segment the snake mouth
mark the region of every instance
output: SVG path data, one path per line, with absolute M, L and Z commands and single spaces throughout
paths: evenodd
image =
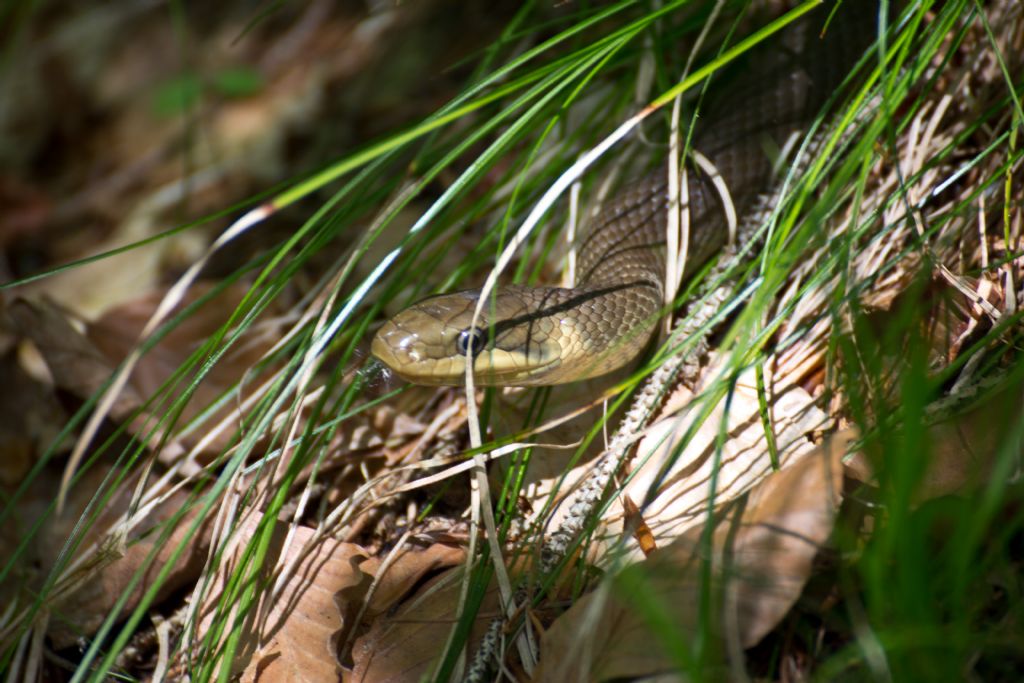
M 548 354 L 543 358 L 528 358 L 522 352 L 498 351 L 489 351 L 482 353 L 474 359 L 474 382 L 482 386 L 505 386 L 514 384 L 523 385 L 530 384 L 530 379 L 540 375 L 545 375 L 561 363 L 561 358 L 556 354 Z M 456 381 L 457 384 L 464 384 L 465 368 L 464 358 L 460 361 L 461 370 Z

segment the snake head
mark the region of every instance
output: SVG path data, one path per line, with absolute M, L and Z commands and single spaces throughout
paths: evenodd
M 530 385 L 548 382 L 530 381 L 549 371 L 562 360 L 562 333 L 559 316 L 546 314 L 535 305 L 538 290 L 516 287 L 502 289 L 484 305 L 481 314 L 474 324 L 473 315 L 480 297 L 478 291 L 466 291 L 431 297 L 409 307 L 387 322 L 375 335 L 371 348 L 372 354 L 406 381 L 427 385 L 460 385 L 464 384 L 467 355 L 472 358 L 475 383 L 485 386 Z

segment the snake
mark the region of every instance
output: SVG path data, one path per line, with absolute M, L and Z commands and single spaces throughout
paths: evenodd
M 471 361 L 474 383 L 484 386 L 536 386 L 566 383 L 601 376 L 635 361 L 647 346 L 666 309 L 665 297 L 667 220 L 670 208 L 668 174 L 664 164 L 624 187 L 600 212 L 576 242 L 577 275 L 574 287 L 510 285 L 496 289 L 474 325 L 473 314 L 481 295 L 478 289 L 431 296 L 404 309 L 381 326 L 371 344 L 371 353 L 402 379 L 421 385 L 463 385 L 467 360 Z M 842 3 L 830 19 L 833 2 L 811 11 L 781 30 L 767 48 L 750 50 L 748 58 L 720 77 L 729 85 L 711 96 L 695 122 L 691 145 L 710 162 L 710 167 L 686 160 L 686 192 L 690 226 L 684 271 L 692 275 L 718 253 L 727 242 L 726 202 L 740 217 L 770 189 L 779 152 L 792 137 L 806 133 L 874 39 L 877 4 L 863 0 Z

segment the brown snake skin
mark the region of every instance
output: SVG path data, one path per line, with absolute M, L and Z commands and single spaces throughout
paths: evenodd
M 611 202 L 577 244 L 579 262 L 576 288 L 509 286 L 499 290 L 474 329 L 469 326 L 480 293 L 469 291 L 431 297 L 402 311 L 379 330 L 372 343 L 372 353 L 401 377 L 416 384 L 463 384 L 467 348 L 473 351 L 475 383 L 486 385 L 542 385 L 562 383 L 601 375 L 633 361 L 644 348 L 663 313 L 667 203 L 666 171 L 660 170 L 629 185 Z M 834 3 L 826 3 L 782 31 L 765 50 L 756 49 L 738 71 L 723 94 L 712 99 L 696 123 L 692 147 L 710 160 L 725 182 L 737 215 L 742 217 L 754 199 L 769 188 L 774 171 L 770 155 L 783 147 L 791 136 L 805 131 L 874 39 L 877 5 L 870 0 L 846 0 L 823 32 Z M 727 232 L 722 198 L 707 175 L 688 165 L 690 232 L 685 272 L 692 274 L 724 245 Z

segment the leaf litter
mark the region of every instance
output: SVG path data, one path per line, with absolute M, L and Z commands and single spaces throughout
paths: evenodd
M 814 559 L 829 542 L 843 497 L 841 481 L 876 484 L 872 461 L 841 409 L 825 371 L 835 318 L 820 315 L 842 285 L 838 277 L 797 299 L 778 337 L 801 339 L 766 359 L 769 440 L 758 380 L 750 370 L 737 378 L 727 411 L 721 402 L 702 416 L 698 397 L 728 360 L 711 354 L 704 371 L 705 386 L 677 387 L 643 436 L 580 557 L 588 571 L 566 575 L 552 598 L 524 608 L 541 640 L 536 680 L 590 680 L 655 675 L 679 666 L 691 639 L 705 634 L 700 611 L 709 609 L 718 651 L 709 664 L 727 675 L 789 612 L 814 572 Z M 269 550 L 253 579 L 264 589 L 246 614 L 236 615 L 243 632 L 231 670 L 243 680 L 416 680 L 432 671 L 456 619 L 465 559 L 464 499 L 459 492 L 466 412 L 456 390 L 406 392 L 396 400 L 346 419 L 320 462 L 285 480 L 283 465 L 263 478 L 251 469 L 231 482 L 232 505 L 191 539 L 157 602 L 196 584 L 180 636 L 193 646 L 168 664 L 173 676 L 217 634 L 215 605 L 259 528 L 260 507 L 276 485 L 287 480 L 297 496 L 269 525 Z M 158 453 L 162 483 L 140 495 L 136 471 L 112 498 L 72 556 L 85 563 L 65 575 L 47 605 L 50 646 L 58 649 L 88 640 L 152 551 L 160 567 L 192 518 L 178 519 L 161 548 L 152 545 L 213 458 L 229 445 L 232 430 L 159 438 L 137 412 L 191 352 L 222 324 L 245 290 L 228 289 L 226 299 L 190 317 L 141 360 L 109 418 Z M 858 304 L 884 321 L 924 267 L 945 290 L 936 304 L 929 353 L 950 363 L 1001 316 L 1015 313 L 1019 211 L 1010 241 L 970 239 L 970 229 L 998 218 L 981 196 L 977 215 L 944 223 L 927 252 L 909 251 L 897 268 L 882 268 L 925 229 L 895 204 L 885 209 L 885 224 L 901 226 L 885 240 L 871 243 L 850 266 L 857 278 L 880 275 Z M 5 314 L 46 361 L 53 388 L 72 395 L 78 405 L 93 395 L 135 346 L 141 328 L 165 293 L 166 274 L 195 251 L 186 243 L 163 242 L 155 257 L 125 259 L 115 280 L 91 274 L 36 289 L 63 303 L 63 309 L 39 299 L 5 305 Z M 983 486 L 996 464 L 994 448 L 1019 416 L 1020 390 L 1011 385 L 965 414 L 946 415 L 929 431 L 938 453 L 917 501 Z M 575 486 L 586 479 L 604 444 L 600 436 L 582 458 L 564 447 L 581 442 L 594 420 L 593 412 L 524 440 L 561 446 L 535 450 L 518 505 L 526 514 L 521 528 L 558 525 Z M 288 130 L 315 112 L 320 85 L 284 68 L 271 105 L 251 100 L 224 105 L 212 130 L 242 148 L 251 137 L 272 139 L 255 157 L 279 164 Z M 915 207 L 955 169 L 928 163 L 932 151 L 954 143 L 970 118 L 947 99 L 926 102 L 909 133 L 899 165 Z M 248 375 L 277 341 L 272 327 L 255 334 L 215 367 L 184 410 L 186 422 Z M 92 495 L 118 466 L 104 459 L 85 473 L 63 517 L 40 532 L 38 561 L 49 571 Z M 978 66 L 970 93 L 982 103 L 1000 77 L 981 40 L 965 58 Z M 493 423 L 507 422 L 507 434 L 522 436 L 524 394 L 507 391 Z M 469 654 L 502 608 L 491 585 L 470 630 Z M 602 395 L 600 387 L 557 389 L 550 404 L 557 415 L 572 415 L 571 405 Z M 166 203 L 136 219 L 142 231 L 110 232 L 110 246 L 152 234 Z M 796 271 L 780 309 L 816 274 L 814 263 L 830 255 L 827 244 Z M 207 420 L 235 426 L 244 416 L 242 395 Z M 35 216 L 53 215 L 51 194 L 25 190 Z M 20 434 L 13 451 L 22 460 L 40 457 L 40 444 Z M 896 175 L 878 175 L 875 196 L 891 195 L 901 187 Z M 37 489 L 21 503 L 32 515 L 44 516 L 45 493 Z M 491 481 L 500 482 L 510 465 L 509 450 L 495 455 Z M 42 223 L 31 216 L 18 222 L 15 248 Z M 1019 22 L 1005 3 L 994 3 L 991 16 Z M 320 495 L 326 521 L 303 506 Z M 199 445 L 204 455 L 183 468 L 180 459 Z M 522 663 L 510 656 L 506 670 L 526 679 Z M 78 216 L 94 203 L 86 197 L 64 215 Z M 389 19 L 381 19 L 364 37 L 385 35 Z M 979 278 L 955 275 L 980 262 L 984 270 Z M 835 237 L 858 227 L 848 212 Z M 190 303 L 207 291 L 202 282 L 187 295 Z M 147 190 L 172 173 L 165 164 Z M 303 486 L 315 480 L 320 489 L 304 498 Z M 339 36 L 318 33 L 321 49 Z M 138 604 L 140 585 L 122 609 Z M 865 359 L 847 354 L 840 362 L 852 365 Z M 882 386 L 882 395 L 894 396 L 898 386 Z M 200 190 L 211 196 L 221 179 Z M 359 60 L 334 72 L 359 69 Z M 887 359 L 897 369 L 905 358 Z

